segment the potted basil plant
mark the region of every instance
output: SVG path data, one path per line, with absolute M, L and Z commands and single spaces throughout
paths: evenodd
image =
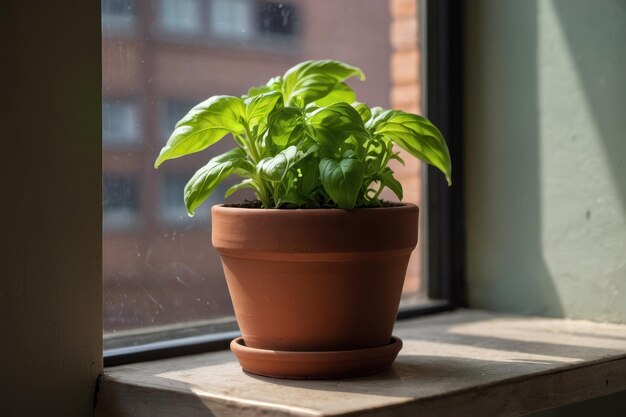
M 413 204 L 386 203 L 379 197 L 386 186 L 401 200 L 403 188 L 388 165 L 392 159 L 402 161 L 394 145 L 440 170 L 451 183 L 451 163 L 447 146 L 439 130 L 424 117 L 398 110 L 386 110 L 355 101 L 355 93 L 344 81 L 351 77 L 366 78 L 359 68 L 334 60 L 304 61 L 259 87 L 251 87 L 245 96 L 214 96 L 194 107 L 180 121 L 156 160 L 155 168 L 167 160 L 202 151 L 230 134 L 238 146 L 212 159 L 195 173 L 184 189 L 184 201 L 190 217 L 225 178 L 236 175 L 243 180 L 226 191 L 226 197 L 243 188 L 253 189 L 259 201 L 235 206 L 216 205 L 212 209 L 212 244 L 219 251 L 242 337 L 230 343 L 244 369 L 255 374 L 287 378 L 331 378 L 370 374 L 390 367 L 402 345 L 392 334 L 409 257 L 417 242 L 418 208 Z

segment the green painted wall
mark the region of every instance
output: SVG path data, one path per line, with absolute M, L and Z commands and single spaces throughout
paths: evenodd
M 557 0 L 525 1 L 481 0 L 467 3 L 466 36 L 466 128 L 467 274 L 470 306 L 519 313 L 626 323 L 626 0 Z

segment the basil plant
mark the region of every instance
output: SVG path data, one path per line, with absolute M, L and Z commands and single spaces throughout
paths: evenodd
M 212 97 L 194 107 L 178 123 L 155 163 L 155 168 L 165 161 L 204 150 L 231 133 L 237 147 L 211 159 L 195 173 L 184 189 L 184 200 L 189 216 L 208 198 L 222 181 L 233 174 L 241 177 L 242 181 L 226 190 L 226 197 L 243 188 L 253 189 L 264 208 L 338 208 L 350 210 L 356 207 L 378 206 L 383 204 L 379 196 L 386 186 L 401 200 L 402 187 L 387 164 L 393 159 L 403 162 L 394 148 L 395 144 L 417 158 L 438 168 L 451 184 L 451 163 L 447 146 L 439 130 L 424 117 L 397 110 L 386 110 L 355 101 L 355 93 L 344 81 L 351 77 L 366 78 L 359 68 L 332 60 L 305 61 L 288 70 L 284 75 L 272 78 L 265 85 L 251 88 L 246 95 L 240 97 L 223 95 Z

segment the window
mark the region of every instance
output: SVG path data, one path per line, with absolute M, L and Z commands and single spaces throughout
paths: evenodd
M 109 100 L 105 99 L 102 104 L 103 145 L 109 147 L 114 147 L 134 145 L 140 143 L 139 125 L 136 106 L 132 103 L 127 101 L 113 100 Z
M 210 206 L 219 203 L 219 196 L 224 194 L 225 189 L 218 189 L 215 194 L 214 203 L 210 202 L 197 210 L 193 219 L 190 219 L 187 214 L 183 199 L 183 194 L 185 186 L 193 174 L 193 172 L 186 172 L 184 173 L 166 173 L 161 188 L 161 215 L 164 222 L 175 224 L 183 224 L 188 227 L 204 226 L 206 221 L 210 220 Z
M 136 223 L 139 219 L 139 188 L 136 178 L 130 176 L 112 175 L 105 175 L 103 181 L 103 226 L 105 230 L 127 230 L 135 227 Z
M 141 110 L 141 140 L 138 146 L 123 152 L 107 145 L 103 151 L 105 226 L 103 263 L 105 295 L 104 318 L 105 356 L 111 357 L 131 346 L 174 339 L 194 335 L 219 338 L 219 332 L 236 328 L 219 257 L 211 247 L 209 206 L 224 201 L 223 192 L 228 184 L 192 219 L 187 218 L 182 199 L 183 189 L 192 174 L 212 157 L 233 147 L 232 139 L 226 138 L 199 154 L 166 162 L 158 172 L 152 169 L 155 158 L 177 122 L 193 105 L 213 95 L 221 94 L 242 95 L 249 86 L 263 84 L 271 77 L 306 59 L 334 58 L 359 66 L 367 73 L 367 82 L 350 81 L 359 99 L 369 104 L 421 113 L 425 110 L 422 98 L 422 50 L 419 2 L 409 2 L 417 7 L 399 8 L 396 1 L 357 0 L 278 3 L 270 1 L 236 0 L 145 0 L 147 7 L 138 8 L 136 18 L 143 32 L 137 39 L 112 41 L 106 31 L 103 35 L 104 91 L 121 97 L 134 96 L 133 102 L 107 99 L 103 104 L 104 143 L 129 141 L 128 137 L 139 137 L 137 115 Z M 424 199 L 428 179 L 428 193 L 437 197 L 433 202 L 448 204 L 444 194 L 438 195 L 437 177 L 431 184 L 423 166 L 408 157 L 406 166 L 397 164 L 392 167 L 404 186 L 404 201 L 418 203 L 421 208 L 419 247 L 413 254 L 407 275 L 402 304 L 404 311 L 423 311 L 415 308 L 438 308 L 446 303 L 433 302 L 432 298 L 447 298 L 447 261 L 434 262 L 430 253 L 443 254 L 441 249 L 449 240 L 444 223 L 436 219 L 442 211 L 436 206 L 429 212 L 430 200 Z M 185 34 L 189 43 L 172 45 L 150 29 L 155 25 L 173 34 Z M 441 226 L 443 231 L 429 241 L 429 218 Z M 253 197 L 249 194 L 236 194 L 229 198 L 235 201 Z M 266 43 L 258 49 L 259 40 L 266 37 L 280 40 Z M 210 43 L 210 35 L 230 42 Z M 279 41 L 299 37 L 298 43 Z M 439 267 L 434 275 L 427 272 Z
M 257 8 L 257 29 L 260 34 L 273 35 L 291 36 L 295 34 L 296 24 L 296 9 L 293 5 L 263 1 L 258 3 Z
M 161 125 L 163 141 L 164 145 L 173 131 L 178 121 L 192 108 L 201 100 L 192 101 L 170 100 L 166 100 L 163 104 L 163 112 L 161 116 Z
M 296 22 L 297 10 L 295 4 L 248 0 L 211 0 L 209 17 L 211 34 L 225 40 L 252 40 L 256 42 L 277 37 L 289 38 L 296 36 Z
M 201 0 L 161 0 L 159 10 L 159 21 L 161 28 L 167 32 L 184 35 L 193 35 L 202 32 L 202 4 Z
M 136 16 L 136 5 L 135 0 L 102 0 L 102 22 L 103 30 L 109 31 L 123 29 L 130 29 L 135 24 Z
M 253 3 L 249 0 L 212 0 L 210 4 L 210 23 L 211 33 L 219 37 L 243 39 L 249 38 L 253 36 L 252 27 L 251 4 Z

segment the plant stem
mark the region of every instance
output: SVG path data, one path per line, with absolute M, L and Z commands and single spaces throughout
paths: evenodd
M 379 200 L 378 199 L 379 195 L 380 195 L 384 188 L 383 182 L 381 180 L 380 185 L 380 186 L 378 190 L 375 194 L 370 200 L 371 201 Z
M 271 203 L 266 186 L 265 181 L 258 177 L 254 179 L 258 187 L 258 191 L 257 191 L 259 199 L 260 199 L 264 208 L 271 208 Z
M 247 144 L 249 148 L 251 154 L 256 163 L 258 163 L 261 159 L 260 153 L 259 152 L 256 146 L 256 138 L 254 138 L 252 134 L 247 125 L 245 126 L 246 132 Z
M 254 138 L 247 125 L 246 128 L 246 134 L 237 136 L 236 138 L 236 142 L 243 146 L 252 162 L 255 167 L 261 159 L 260 154 L 256 146 Z M 255 188 L 256 193 L 264 208 L 270 208 L 271 204 L 270 196 L 268 191 L 266 182 L 259 176 L 254 176 L 253 180 L 257 186 Z

